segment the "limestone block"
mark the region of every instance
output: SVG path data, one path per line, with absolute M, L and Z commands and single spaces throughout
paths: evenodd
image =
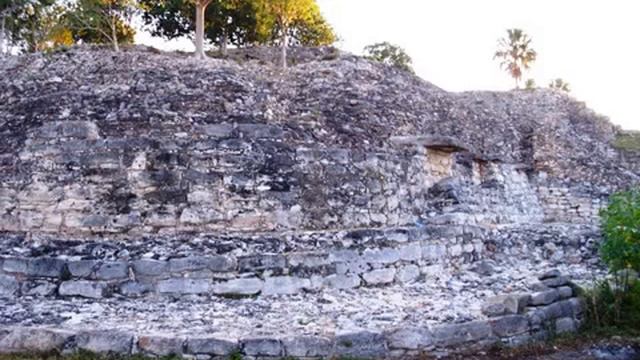
M 398 248 L 400 259 L 406 261 L 417 261 L 421 259 L 422 255 L 422 250 L 420 245 L 418 242 L 414 242 L 402 246 Z
M 80 333 L 76 335 L 76 343 L 78 348 L 84 350 L 96 353 L 105 353 L 130 354 L 131 352 L 133 341 L 133 335 L 131 334 L 117 331 L 101 330 L 103 331 L 89 331 Z
M 286 267 L 286 259 L 284 255 L 272 255 L 264 254 L 262 255 L 254 255 L 239 257 L 237 261 L 238 263 L 238 268 L 240 272 L 257 272 L 267 270 L 271 270 L 282 269 Z
M 492 327 L 488 321 L 473 321 L 465 323 L 448 325 L 441 325 L 432 329 L 434 344 L 441 347 L 449 347 L 459 345 L 470 342 L 475 342 L 488 339 L 492 336 Z
M 183 210 L 181 214 L 179 219 L 182 224 L 191 225 L 200 225 L 214 222 L 219 221 L 224 219 L 224 215 L 220 212 L 214 208 L 196 207 L 190 207 Z
M 372 358 L 383 358 L 388 351 L 384 335 L 380 333 L 367 331 L 362 331 L 362 332 L 342 334 L 337 336 L 336 337 L 334 345 L 333 354 L 339 357 Z
M 201 190 L 191 191 L 187 196 L 188 202 L 192 204 L 206 204 L 213 205 L 218 197 L 215 193 L 211 191 Z
M 132 262 L 132 266 L 135 276 L 159 276 L 167 274 L 169 270 L 169 262 L 149 259 L 140 259 Z
M 276 277 L 269 277 L 265 279 L 265 283 L 261 294 L 266 296 L 273 295 L 285 295 L 294 294 L 300 292 L 304 289 L 309 289 L 311 286 L 311 281 L 308 279 L 304 279 L 295 277 L 287 276 L 280 276 Z
M 509 337 L 525 333 L 529 331 L 529 322 L 526 316 L 520 315 L 507 315 L 491 320 L 490 323 L 492 328 L 495 335 L 499 337 Z
M 557 288 L 559 295 L 560 298 L 562 299 L 566 299 L 571 297 L 572 295 L 573 297 L 573 291 L 571 287 L 567 286 L 562 286 L 558 288 Z
M 192 354 L 204 354 L 216 356 L 228 356 L 239 349 L 239 344 L 235 342 L 227 340 L 210 337 L 198 337 L 196 338 L 188 338 L 186 345 L 187 353 Z
M 161 356 L 182 355 L 184 351 L 184 347 L 185 339 L 178 337 L 168 337 L 156 335 L 147 335 L 143 336 L 140 336 L 137 343 L 139 349 L 145 353 L 157 356 Z
M 4 352 L 9 353 L 48 353 L 63 350 L 64 345 L 73 337 L 73 333 L 59 330 L 51 330 L 39 328 L 13 328 L 5 335 L 0 337 L 0 353 Z
M 416 265 L 406 265 L 398 268 L 395 278 L 396 281 L 400 283 L 410 283 L 416 281 L 420 275 L 420 268 Z
M 80 260 L 76 261 L 70 261 L 67 265 L 70 275 L 75 278 L 88 278 L 93 273 L 100 263 L 99 261 L 93 260 Z
M 559 294 L 556 289 L 549 290 L 538 292 L 531 295 L 530 304 L 535 306 L 542 305 L 546 305 L 550 304 L 554 302 L 559 299 Z
M 569 282 L 567 278 L 563 276 L 559 276 L 558 277 L 548 278 L 540 281 L 543 285 L 550 287 L 555 288 L 567 285 Z
M 381 249 L 365 249 L 362 255 L 362 258 L 365 262 L 373 264 L 391 264 L 396 262 L 400 260 L 400 254 L 398 250 L 390 248 L 385 248 Z
M 279 339 L 267 338 L 252 338 L 248 339 L 242 339 L 241 344 L 242 348 L 245 354 L 249 356 L 278 357 L 283 356 L 283 348 L 282 344 Z
M 354 288 L 360 286 L 361 282 L 360 278 L 356 275 L 331 275 L 326 277 L 324 281 L 326 286 L 338 289 L 347 289 Z
M 65 270 L 65 261 L 60 259 L 50 258 L 38 258 L 34 259 L 27 259 L 27 268 L 25 274 L 29 276 L 38 277 L 45 277 L 58 278 L 62 277 Z
M 257 278 L 244 278 L 240 279 L 235 279 L 220 283 L 215 284 L 213 287 L 213 293 L 219 295 L 227 295 L 231 296 L 235 295 L 246 296 L 255 295 L 261 292 L 264 286 L 264 282 Z
M 389 348 L 394 349 L 400 349 L 415 350 L 428 348 L 433 342 L 433 338 L 430 330 L 426 328 L 420 328 L 411 327 L 407 328 L 402 328 L 395 330 L 388 334 L 387 338 L 389 344 Z
M 574 319 L 570 317 L 563 317 L 565 318 L 560 318 L 555 320 L 555 332 L 559 334 L 570 332 L 575 332 L 577 328 L 576 323 Z
M 61 283 L 58 292 L 60 296 L 78 296 L 88 298 L 92 298 L 96 299 L 105 297 L 109 295 L 109 290 L 105 282 L 91 281 L 79 280 L 77 281 L 66 281 Z
M 99 280 L 114 280 L 127 278 L 129 274 L 128 263 L 121 261 L 117 261 L 113 262 L 106 262 L 99 265 L 97 269 L 95 274 L 95 278 Z
M 368 285 L 376 285 L 392 283 L 394 280 L 396 273 L 395 268 L 387 268 L 381 269 L 373 270 L 367 273 L 363 274 L 363 278 Z
M 234 270 L 236 266 L 236 261 L 233 257 L 218 255 L 220 256 L 209 256 L 205 257 L 201 256 L 194 256 L 172 259 L 169 262 L 169 270 L 172 272 L 177 272 L 194 271 L 206 269 L 216 272 L 225 272 Z
M 40 297 L 54 295 L 57 289 L 57 284 L 52 282 L 41 280 L 36 280 L 34 281 L 29 281 L 21 283 L 21 294 L 23 295 Z
M 327 358 L 331 353 L 333 343 L 330 339 L 317 336 L 297 336 L 283 339 L 282 342 L 286 356 L 297 358 Z
M 207 279 L 174 278 L 168 279 L 159 281 L 156 288 L 159 293 L 168 294 L 205 294 L 211 291 L 211 280 Z
M 17 296 L 20 288 L 20 284 L 18 282 L 13 276 L 0 274 L 0 298 L 8 298 L 12 297 Z
M 124 296 L 133 297 L 138 297 L 150 292 L 154 290 L 151 284 L 145 284 L 133 281 L 128 281 L 118 285 L 118 292 Z

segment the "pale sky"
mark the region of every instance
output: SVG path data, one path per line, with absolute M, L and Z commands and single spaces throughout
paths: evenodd
M 534 78 L 539 85 L 546 86 L 552 78 L 561 77 L 571 84 L 572 95 L 598 112 L 610 117 L 613 122 L 627 129 L 640 129 L 640 101 L 638 88 L 640 84 L 640 22 L 638 18 L 640 3 L 632 0 L 542 0 L 532 1 L 510 0 L 317 0 L 322 11 L 341 39 L 337 47 L 360 55 L 364 46 L 375 42 L 388 41 L 403 46 L 413 59 L 416 73 L 426 80 L 449 91 L 488 90 L 507 90 L 513 87 L 513 80 L 500 69 L 493 57 L 498 38 L 504 35 L 507 28 L 517 27 L 525 30 L 533 40 L 532 46 L 538 53 L 538 59 L 530 73 L 524 78 Z M 165 48 L 169 45 L 159 46 L 165 41 L 140 34 L 138 41 Z

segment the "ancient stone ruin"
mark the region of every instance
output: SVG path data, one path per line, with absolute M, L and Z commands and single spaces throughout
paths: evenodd
M 196 61 L 180 55 L 134 49 L 118 54 L 98 49 L 76 48 L 63 52 L 7 58 L 0 63 L 0 352 L 86 349 L 99 352 L 190 355 L 202 359 L 239 354 L 248 358 L 406 357 L 422 353 L 441 354 L 500 343 L 514 345 L 577 329 L 583 311 L 573 286 L 603 272 L 597 260 L 598 212 L 612 192 L 640 182 L 639 153 L 615 149 L 612 144 L 619 130 L 580 103 L 560 93 L 543 90 L 530 91 L 449 93 L 407 73 L 330 50 L 299 51 L 299 64 L 285 73 L 257 59 Z

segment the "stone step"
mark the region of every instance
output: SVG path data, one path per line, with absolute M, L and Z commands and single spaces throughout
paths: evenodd
M 0 352 L 68 351 L 83 350 L 159 356 L 174 354 L 206 358 L 237 353 L 249 358 L 280 358 L 286 356 L 308 358 L 328 358 L 334 356 L 348 356 L 360 358 L 404 358 L 424 352 L 437 353 L 493 344 L 499 342 L 509 345 L 519 344 L 550 335 L 547 329 L 554 328 L 559 332 L 575 330 L 581 317 L 582 306 L 569 286 L 549 287 L 534 291 L 529 289 L 524 280 L 538 281 L 538 271 L 504 267 L 500 272 L 486 277 L 476 276 L 468 269 L 458 272 L 442 269 L 433 272 L 428 278 L 408 286 L 393 285 L 382 288 L 363 288 L 346 290 L 330 289 L 322 293 L 303 293 L 265 298 L 222 298 L 211 296 L 186 296 L 176 299 L 161 297 L 139 299 L 117 296 L 100 299 L 78 299 L 26 297 L 16 300 L 4 300 L 0 312 Z M 552 285 L 567 284 L 567 279 L 543 270 L 547 277 L 542 280 L 556 279 Z M 506 290 L 511 292 L 499 297 Z
M 0 295 L 9 297 L 50 296 L 97 298 L 117 296 L 134 297 L 158 295 L 184 296 L 193 294 L 227 296 L 270 296 L 364 287 L 377 287 L 415 283 L 428 276 L 434 267 L 456 268 L 463 264 L 471 264 L 490 256 L 507 256 L 552 257 L 559 262 L 566 260 L 564 246 L 580 261 L 582 251 L 587 258 L 593 256 L 590 247 L 581 250 L 569 237 L 568 245 L 555 245 L 546 240 L 543 247 L 536 248 L 536 236 L 558 235 L 562 230 L 548 230 L 540 235 L 533 231 L 505 229 L 499 231 L 470 226 L 436 226 L 420 228 L 361 229 L 337 232 L 322 232 L 206 235 L 165 239 L 142 239 L 129 242 L 108 240 L 96 241 L 80 241 L 41 239 L 0 238 L 3 251 L 0 255 Z

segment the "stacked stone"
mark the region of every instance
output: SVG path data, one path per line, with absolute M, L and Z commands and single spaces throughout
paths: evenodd
M 577 298 L 571 282 L 557 271 L 550 271 L 540 275 L 540 283 L 533 285 L 537 290 L 530 293 L 510 294 L 489 299 L 483 309 L 488 318 L 456 324 L 443 324 L 432 326 L 399 326 L 389 329 L 340 333 L 332 335 L 268 336 L 248 337 L 235 340 L 213 336 L 202 335 L 142 334 L 124 332 L 120 330 L 59 330 L 44 328 L 6 327 L 0 329 L 0 352 L 43 351 L 56 351 L 70 352 L 82 349 L 97 352 L 110 352 L 122 354 L 142 354 L 154 356 L 178 355 L 197 356 L 204 359 L 221 357 L 237 353 L 249 358 L 274 359 L 287 356 L 309 359 L 349 356 L 365 358 L 404 358 L 421 354 L 440 354 L 487 346 L 497 343 L 513 346 L 545 338 L 561 333 L 575 331 L 580 324 L 583 308 L 581 300 Z
M 297 251 L 278 253 L 241 253 L 233 251 L 222 254 L 198 255 L 198 248 L 188 252 L 188 256 L 170 257 L 163 260 L 131 257 L 109 260 L 97 258 L 73 260 L 78 257 L 67 247 L 56 257 L 0 257 L 0 294 L 7 297 L 28 296 L 79 296 L 89 298 L 109 297 L 115 294 L 134 297 L 150 294 L 160 294 L 177 296 L 194 294 L 227 296 L 234 295 L 247 296 L 260 294 L 268 296 L 320 291 L 324 288 L 348 289 L 363 286 L 379 286 L 410 283 L 418 280 L 429 266 L 436 264 L 467 263 L 483 258 L 485 250 L 484 241 L 487 233 L 480 228 L 469 226 L 460 227 L 400 228 L 383 230 L 373 229 L 348 232 L 304 234 L 316 241 L 334 245 L 325 250 Z M 90 248 L 119 248 L 115 243 L 98 243 Z M 126 248 L 122 248 L 122 253 L 127 254 Z

